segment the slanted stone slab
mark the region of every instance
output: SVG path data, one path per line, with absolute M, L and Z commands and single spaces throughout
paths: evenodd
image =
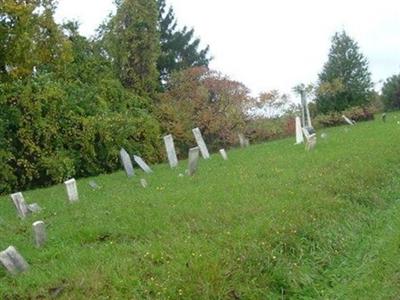
M 18 215 L 22 218 L 24 218 L 29 214 L 29 210 L 27 205 L 25 201 L 22 193 L 18 192 L 18 193 L 11 194 L 11 198 L 17 210 Z
M 41 211 L 41 207 L 36 203 L 34 203 L 29 205 L 28 204 L 28 208 L 29 212 L 33 213 L 37 213 Z
M 70 179 L 64 183 L 66 187 L 68 198 L 71 203 L 79 201 L 79 197 L 77 188 L 76 181 L 75 179 Z
M 32 224 L 34 236 L 34 241 L 37 248 L 39 248 L 43 247 L 47 239 L 46 230 L 45 225 L 43 221 L 37 221 Z
M 220 149 L 219 151 L 221 155 L 224 160 L 228 160 L 228 157 L 226 152 L 225 149 Z
M 300 144 L 304 142 L 304 140 L 302 130 L 301 121 L 300 117 L 296 117 L 295 124 L 296 122 L 296 144 Z
M 140 167 L 144 172 L 150 174 L 148 173 L 152 173 L 152 170 L 151 169 L 141 157 L 134 155 L 134 160 Z
M 178 160 L 175 149 L 174 142 L 172 135 L 166 135 L 168 136 L 164 136 L 164 141 L 168 159 L 171 169 L 177 167 L 178 163 Z
M 120 151 L 120 156 L 121 162 L 125 171 L 127 176 L 130 177 L 134 176 L 134 171 L 132 163 L 130 156 L 127 151 L 123 148 Z
M 94 181 L 92 180 L 90 181 L 88 182 L 90 183 L 88 183 L 91 188 L 95 190 L 102 188 Z
M 210 157 L 210 155 L 199 128 L 194 128 L 192 131 L 203 158 L 205 159 L 209 159 Z
M 196 173 L 198 165 L 200 150 L 200 148 L 198 147 L 194 147 L 189 150 L 188 167 L 188 174 L 189 176 L 193 176 Z
M 354 122 L 344 115 L 342 115 L 343 118 L 346 122 L 347 123 L 352 126 L 356 125 L 355 124 L 355 122 Z
M 241 148 L 244 148 L 249 146 L 250 144 L 249 140 L 246 138 L 245 138 L 243 134 L 239 133 L 238 135 L 239 139 L 239 141 Z
M 0 261 L 3 266 L 13 275 L 16 275 L 25 271 L 29 268 L 28 264 L 25 260 L 18 252 L 13 246 L 9 246 L 5 251 L 0 252 Z
M 302 128 L 303 133 L 306 139 L 306 150 L 309 151 L 313 150 L 315 148 L 317 140 L 317 136 L 313 129 L 311 130 L 306 128 Z M 313 133 L 310 133 L 311 132 Z

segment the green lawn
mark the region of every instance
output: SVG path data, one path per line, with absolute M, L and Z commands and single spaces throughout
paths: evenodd
M 93 179 L 103 188 L 93 191 L 88 185 L 90 178 L 78 181 L 80 202 L 72 205 L 68 203 L 63 185 L 23 193 L 28 203 L 37 202 L 44 211 L 20 221 L 8 196 L 0 198 L 0 250 L 14 244 L 30 265 L 30 271 L 13 278 L 0 267 L 0 299 L 46 299 L 54 296 L 63 299 L 329 299 L 394 299 L 400 296 L 400 124 L 400 114 L 389 114 L 387 124 L 380 120 L 318 131 L 327 133 L 327 139 L 320 139 L 314 152 L 306 153 L 303 145 L 294 146 L 294 138 L 228 151 L 229 161 L 224 161 L 217 153 L 208 161 L 201 160 L 197 175 L 191 178 L 178 176 L 185 171 L 187 161 L 181 161 L 178 170 L 171 170 L 167 164 L 154 166 L 154 174 L 148 176 L 138 170 L 135 178 L 129 179 L 122 172 Z M 50 239 L 44 249 L 38 250 L 33 245 L 31 223 L 44 219 Z M 146 178 L 150 186 L 144 190 L 140 185 L 139 178 Z

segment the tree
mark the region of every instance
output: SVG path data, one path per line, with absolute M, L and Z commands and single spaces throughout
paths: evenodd
M 159 76 L 157 68 L 157 61 L 159 57 L 160 50 L 159 33 L 157 26 L 158 16 L 157 4 L 156 0 L 124 0 L 122 1 L 117 1 L 117 10 L 116 15 L 112 17 L 107 25 L 103 27 L 101 35 L 103 39 L 103 43 L 107 53 L 111 58 L 121 81 L 124 86 L 142 96 L 148 96 L 154 94 L 158 87 L 158 80 Z
M 390 110 L 393 109 L 400 109 L 400 75 L 393 75 L 385 81 L 385 82 L 382 89 L 382 95 L 385 108 Z
M 157 0 L 159 14 L 158 17 L 158 22 L 161 47 L 161 53 L 157 64 L 160 75 L 161 83 L 165 83 L 174 71 L 179 71 L 188 68 L 202 66 L 208 66 L 210 59 L 208 55 L 209 51 L 209 47 L 199 50 L 200 39 L 194 39 L 194 30 L 192 29 L 188 30 L 186 26 L 179 30 L 177 28 L 177 22 L 175 18 L 174 12 L 172 7 L 166 8 L 165 0 Z
M 369 103 L 372 84 L 368 67 L 368 61 L 360 51 L 357 43 L 343 31 L 334 35 L 332 39 L 332 43 L 327 63 L 324 66 L 322 71 L 319 75 L 319 82 L 317 92 L 317 106 L 319 111 L 323 113 L 334 111 L 342 111 L 353 106 L 362 106 Z

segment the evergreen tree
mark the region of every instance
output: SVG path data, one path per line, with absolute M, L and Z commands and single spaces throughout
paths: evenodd
M 393 109 L 400 109 L 400 75 L 393 75 L 393 76 L 387 79 L 384 84 L 382 90 L 382 96 L 385 107 L 385 108 L 390 110 Z
M 157 61 L 160 52 L 159 33 L 157 29 L 158 12 L 156 0 L 126 0 L 122 1 L 117 1 L 117 11 L 108 24 L 103 30 L 104 45 L 115 66 L 120 79 L 124 86 L 140 95 L 145 96 L 151 95 L 158 87 L 158 80 Z
M 324 66 L 323 70 L 319 75 L 319 85 L 317 93 L 317 107 L 320 112 L 325 113 L 332 111 L 341 111 L 353 106 L 361 106 L 367 104 L 370 100 L 370 96 L 372 85 L 370 74 L 368 70 L 368 61 L 360 51 L 357 43 L 343 31 L 334 35 L 332 39 L 332 44 L 329 55 L 328 61 Z
M 158 69 L 160 74 L 161 82 L 164 83 L 168 80 L 172 72 L 186 69 L 192 67 L 203 66 L 207 67 L 210 61 L 209 52 L 209 47 L 199 50 L 200 39 L 194 38 L 194 29 L 187 30 L 189 29 L 185 26 L 180 30 L 177 29 L 177 23 L 172 6 L 167 9 L 165 0 L 157 0 L 159 14 L 158 19 L 158 25 L 160 34 L 161 52 L 158 62 Z

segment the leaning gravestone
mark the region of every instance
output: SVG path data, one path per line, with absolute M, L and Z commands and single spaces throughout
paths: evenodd
M 170 135 L 164 136 L 164 141 L 168 158 L 171 169 L 177 167 L 178 163 L 178 159 L 176 153 L 173 138 L 171 134 Z
M 134 176 L 134 171 L 132 163 L 130 156 L 127 151 L 123 148 L 120 151 L 120 158 L 125 171 L 127 176 L 130 177 Z
M 25 260 L 18 252 L 13 246 L 9 246 L 5 251 L 0 252 L 0 261 L 3 265 L 11 274 L 16 275 L 25 271 L 29 268 L 29 266 Z
M 238 135 L 241 148 L 244 148 L 249 146 L 250 144 L 249 140 L 246 138 L 245 138 L 243 134 L 239 133 Z
M 90 182 L 88 183 L 90 187 L 94 190 L 97 190 L 101 188 L 95 181 L 91 180 L 92 181 L 88 181 Z
M 226 152 L 225 149 L 220 149 L 219 151 L 221 155 L 224 160 L 228 160 L 228 157 Z
M 193 176 L 196 172 L 198 164 L 200 148 L 198 147 L 194 147 L 196 148 L 192 148 L 189 150 L 188 167 L 188 174 L 189 176 Z
M 71 203 L 79 201 L 79 197 L 77 188 L 76 181 L 75 179 L 70 179 L 64 183 L 66 187 L 68 198 Z
M 36 221 L 38 222 L 34 222 L 32 226 L 33 227 L 34 237 L 35 244 L 37 248 L 43 247 L 47 239 L 46 230 L 45 225 L 43 221 Z
M 302 128 L 303 133 L 306 139 L 306 150 L 309 151 L 313 150 L 315 148 L 317 140 L 317 137 L 315 132 L 313 128 L 309 127 L 304 127 L 306 128 Z
M 304 142 L 304 140 L 302 130 L 301 121 L 300 117 L 296 117 L 296 144 L 300 144 Z
M 29 210 L 27 205 L 22 194 L 23 193 L 18 192 L 18 193 L 11 194 L 11 198 L 17 210 L 18 215 L 22 218 L 24 218 L 29 214 Z
M 199 128 L 194 128 L 192 131 L 203 158 L 205 159 L 209 159 L 210 157 L 210 155 Z
M 141 157 L 134 155 L 134 160 L 140 167 L 145 173 L 152 173 L 152 170 L 151 169 Z
M 349 125 L 354 126 L 355 124 L 355 122 L 354 122 L 344 115 L 342 115 L 343 118 Z

